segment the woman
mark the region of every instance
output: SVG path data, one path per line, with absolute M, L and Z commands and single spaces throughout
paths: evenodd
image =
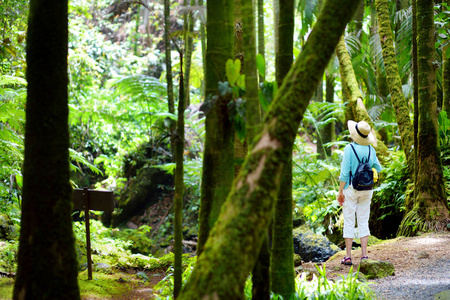
M 370 145 L 375 142 L 375 138 L 372 133 L 370 125 L 364 121 L 356 122 L 349 120 L 348 127 L 353 143 L 347 145 L 344 149 L 344 153 L 341 168 L 338 198 L 339 205 L 343 206 L 344 223 L 343 230 L 343 236 L 345 240 L 346 250 L 346 255 L 340 263 L 347 265 L 352 265 L 352 261 L 351 252 L 353 240 L 356 235 L 360 238 L 362 255 L 360 260 L 368 259 L 367 250 L 368 238 L 370 234 L 368 223 L 370 212 L 370 206 L 373 190 L 359 190 L 354 189 L 351 183 L 351 175 L 354 175 L 359 163 L 358 159 L 368 158 L 368 163 L 379 172 L 381 171 L 381 166 L 377 157 L 375 149 Z M 355 214 L 356 216 L 358 225 L 357 232 L 355 229 Z

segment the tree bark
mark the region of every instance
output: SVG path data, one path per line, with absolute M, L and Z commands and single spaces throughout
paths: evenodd
M 184 79 L 183 68 L 181 67 L 179 79 L 179 99 L 178 108 L 177 131 L 175 139 L 175 160 L 176 164 L 175 175 L 174 211 L 174 298 L 177 298 L 182 286 L 182 255 L 183 251 L 182 246 L 182 242 L 183 238 L 182 229 L 183 200 L 184 192 L 184 160 L 183 156 L 184 150 L 185 133 L 184 126 L 185 97 L 184 90 Z M 180 52 L 180 64 L 182 67 L 183 60 L 183 56 Z
M 255 136 L 260 132 L 261 124 L 261 114 L 258 93 L 258 81 L 256 63 L 256 38 L 253 0 L 241 0 L 241 14 L 242 18 L 243 38 L 244 68 L 246 93 L 245 91 L 245 111 L 247 139 L 247 148 L 253 147 Z M 261 248 L 252 273 L 252 291 L 253 299 L 270 299 L 270 255 L 268 239 L 266 240 Z M 247 155 L 247 150 L 243 159 Z
M 351 116 L 357 121 L 365 120 L 371 127 L 373 132 L 377 139 L 376 144 L 374 146 L 377 152 L 377 155 L 381 162 L 387 161 L 389 153 L 388 153 L 386 145 L 382 142 L 379 135 L 374 128 L 373 122 L 368 114 L 363 102 L 363 98 L 358 86 L 352 64 L 345 43 L 343 36 L 336 47 L 336 54 L 339 60 L 341 77 L 345 90 L 349 97 L 349 105 L 348 109 L 352 111 Z
M 450 221 L 449 209 L 444 187 L 444 179 L 440 153 L 437 118 L 438 112 L 436 99 L 435 58 L 434 1 L 426 0 L 417 0 L 416 4 L 417 14 L 417 27 L 418 81 L 419 109 L 418 132 L 418 170 L 416 186 L 416 196 L 413 208 L 405 216 L 399 229 L 399 234 L 409 236 L 414 235 L 419 231 L 443 230 Z
M 273 218 L 271 266 L 271 270 L 272 290 L 274 293 L 279 294 L 285 299 L 289 299 L 295 292 L 294 252 L 292 230 L 293 230 L 292 217 L 293 212 L 292 183 L 292 146 L 288 152 L 289 157 L 283 171 L 283 175 L 281 181 L 281 187 L 278 194 L 278 199 L 275 204 L 275 209 Z M 280 0 L 279 3 L 280 8 L 277 27 L 278 29 L 278 35 L 277 47 L 279 50 L 276 56 L 276 79 L 279 87 L 281 86 L 293 63 L 294 8 L 294 0 Z
M 264 0 L 257 0 L 258 2 L 258 53 L 265 57 L 265 47 L 264 26 Z M 264 82 L 265 78 L 265 74 L 259 74 L 260 76 L 260 82 Z
M 447 114 L 447 117 L 450 118 L 450 54 L 450 46 L 448 43 L 447 45 L 443 47 L 442 53 L 443 61 L 443 72 L 442 76 L 443 84 L 442 82 L 443 90 L 443 110 L 445 110 Z M 450 22 L 448 22 L 447 25 L 447 30 L 450 30 Z M 450 4 L 450 0 L 448 0 L 446 2 L 449 6 Z
M 394 107 L 397 122 L 401 137 L 402 147 L 404 151 L 407 163 L 411 176 L 414 169 L 414 141 L 413 128 L 409 114 L 409 108 L 403 93 L 402 84 L 395 55 L 395 51 L 393 41 L 389 16 L 389 9 L 387 0 L 376 0 L 376 5 L 378 25 L 383 57 L 387 80 L 390 84 L 388 85 L 391 96 L 391 100 Z
M 185 69 L 184 76 L 184 91 L 185 97 L 184 104 L 186 107 L 190 105 L 190 73 L 192 61 L 193 43 L 193 39 L 192 35 L 194 30 L 194 24 L 195 22 L 192 11 L 189 11 L 185 19 L 185 28 L 186 32 L 185 43 L 185 64 L 184 71 Z M 190 0 L 190 5 L 193 6 L 195 5 L 195 0 Z M 187 0 L 184 0 L 184 5 L 187 6 Z
M 197 254 L 201 254 L 210 231 L 217 219 L 222 205 L 231 189 L 231 185 L 234 178 L 234 130 L 227 113 L 227 104 L 230 97 L 219 96 L 218 87 L 219 81 L 227 81 L 225 67 L 226 61 L 233 58 L 234 24 L 234 0 L 218 0 L 207 2 L 207 28 L 206 73 L 205 80 L 206 104 L 211 105 L 211 109 L 206 113 L 205 125 L 206 129 L 201 192 L 201 203 L 199 221 L 199 238 Z
M 164 29 L 165 54 L 166 74 L 167 87 L 168 109 L 169 113 L 175 114 L 174 104 L 173 83 L 172 69 L 171 52 L 170 22 L 170 0 L 164 0 L 164 20 L 165 24 Z M 171 147 L 172 151 L 172 161 L 175 161 L 174 156 L 175 158 L 175 144 L 174 133 L 173 131 L 175 126 L 171 126 L 169 129 L 171 133 L 170 142 Z
M 69 155 L 68 104 L 68 78 L 67 67 L 68 45 L 68 1 L 56 0 L 31 0 L 27 37 L 27 95 L 25 141 L 25 156 L 23 170 L 23 194 L 21 227 L 18 256 L 18 266 L 13 295 L 13 299 L 80 299 L 77 277 L 78 273 L 77 257 L 71 219 L 72 207 L 72 189 L 70 181 Z
M 220 216 L 216 223 L 191 275 L 178 299 L 243 299 L 244 283 L 255 261 L 271 219 L 274 204 L 280 186 L 283 169 L 288 162 L 298 127 L 308 103 L 321 76 L 342 34 L 358 3 L 350 0 L 328 0 L 296 63 L 287 75 L 275 98 L 267 117 L 261 135 L 246 160 L 236 180 L 235 185 L 222 208 Z

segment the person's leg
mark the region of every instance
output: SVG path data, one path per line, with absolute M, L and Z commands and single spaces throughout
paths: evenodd
M 351 252 L 352 248 L 353 240 L 352 238 L 345 238 L 346 252 L 346 257 L 351 258 Z
M 361 250 L 362 254 L 361 254 L 362 256 L 360 257 L 367 257 L 367 252 L 368 238 L 369 236 L 368 235 L 360 238 L 361 246 Z
M 359 198 L 358 204 L 356 209 L 356 213 L 358 226 L 358 237 L 360 238 L 361 246 L 361 257 L 367 257 L 367 251 L 368 239 L 370 234 L 369 225 L 370 207 L 373 191 L 365 191 Z
M 353 240 L 355 236 L 354 227 L 355 229 L 355 214 L 357 205 L 357 201 L 355 195 L 356 190 L 354 190 L 351 186 L 343 190 L 345 198 L 343 208 L 344 223 L 343 228 L 343 236 L 345 240 L 346 250 L 346 257 L 351 258 L 351 252 Z

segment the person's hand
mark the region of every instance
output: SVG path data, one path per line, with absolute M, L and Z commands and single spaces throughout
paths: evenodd
M 345 198 L 344 194 L 341 192 L 339 192 L 337 199 L 340 206 L 343 206 Z

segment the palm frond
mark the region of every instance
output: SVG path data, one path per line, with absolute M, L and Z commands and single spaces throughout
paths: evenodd
M 117 95 L 127 95 L 136 100 L 144 101 L 151 100 L 155 100 L 159 99 L 161 95 L 166 95 L 166 90 L 165 85 L 156 78 L 150 76 L 142 75 L 133 75 L 131 76 L 127 76 L 111 80 L 108 84 L 115 87 Z

